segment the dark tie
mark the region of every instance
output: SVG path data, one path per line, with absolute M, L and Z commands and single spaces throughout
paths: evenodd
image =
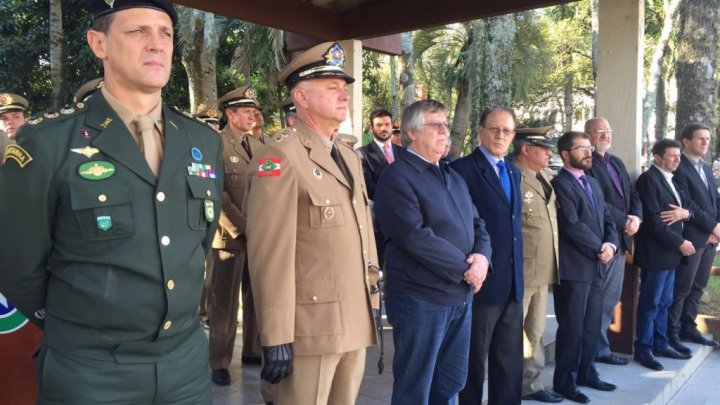
M 251 136 L 249 135 L 245 135 L 245 136 L 241 142 L 241 144 L 244 149 L 247 153 L 249 158 L 252 159 L 253 156 L 251 151 L 249 143 L 247 140 L 247 136 Z
M 587 179 L 585 175 L 581 175 L 580 177 L 579 175 L 579 180 L 581 183 L 583 187 L 585 193 L 592 203 L 593 207 L 595 207 L 595 202 L 592 191 L 590 187 Z
M 546 200 L 547 201 L 550 199 L 552 191 L 552 187 L 551 186 L 544 178 L 539 171 L 536 175 L 537 180 L 539 181 L 543 189 L 545 194 Z
M 346 167 L 344 163 L 340 157 L 336 147 L 333 145 L 331 149 L 331 153 L 330 153 L 332 158 L 348 182 L 352 187 L 352 179 L 348 172 Z
M 498 174 L 501 185 L 505 195 L 507 199 L 507 201 L 511 201 L 511 188 L 509 176 L 507 172 L 506 166 L 503 160 L 499 160 L 496 164 L 498 168 Z

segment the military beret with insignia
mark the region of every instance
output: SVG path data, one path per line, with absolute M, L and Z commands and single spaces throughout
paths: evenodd
M 344 79 L 348 84 L 352 83 L 356 80 L 344 72 L 343 68 L 346 59 L 343 48 L 336 42 L 327 42 L 315 46 L 305 51 L 287 65 L 279 75 L 279 80 L 284 82 L 291 89 L 298 81 L 319 78 L 330 78 L 334 77 Z
M 152 1 L 146 0 L 88 0 L 93 20 L 94 19 L 121 10 L 133 8 L 153 8 L 168 14 L 174 26 L 177 22 L 177 14 L 171 2 L 166 0 L 156 0 Z
M 548 134 L 553 128 L 551 125 L 546 127 L 530 128 L 524 128 L 516 129 L 515 134 L 514 142 L 518 143 L 522 142 L 548 148 L 552 148 L 552 143 L 549 139 Z
M 243 86 L 229 92 L 218 99 L 218 105 L 223 109 L 230 107 L 253 107 L 258 108 L 259 106 L 256 100 L 256 90 L 251 86 Z
M 74 95 L 73 100 L 76 103 L 83 102 L 97 91 L 103 87 L 104 83 L 103 78 L 96 78 L 82 85 Z
M 0 114 L 5 112 L 18 111 L 24 111 L 28 108 L 29 104 L 28 100 L 21 96 L 16 94 L 10 93 L 0 93 Z

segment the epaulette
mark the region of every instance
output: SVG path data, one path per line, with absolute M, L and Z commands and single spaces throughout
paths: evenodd
M 48 124 L 54 122 L 60 122 L 76 114 L 85 108 L 85 104 L 81 102 L 71 105 L 67 105 L 56 112 L 47 112 L 41 115 L 36 116 L 29 119 L 26 123 L 30 125 L 38 125 L 42 123 Z
M 172 106 L 171 109 L 178 114 L 192 121 L 202 124 L 206 126 L 210 126 L 209 125 L 192 114 L 190 112 L 182 110 L 176 106 Z
M 293 133 L 293 129 L 289 127 L 285 127 L 277 131 L 272 135 L 268 137 L 268 138 L 273 140 L 274 142 L 279 143 L 284 141 L 290 137 Z
M 338 137 L 339 142 L 335 143 L 346 147 L 354 151 L 353 146 L 358 142 L 358 138 L 353 135 L 349 134 L 340 133 L 339 132 Z

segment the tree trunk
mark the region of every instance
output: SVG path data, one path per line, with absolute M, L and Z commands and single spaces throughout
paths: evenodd
M 457 94 L 456 102 L 450 134 L 450 138 L 452 142 L 450 155 L 453 159 L 461 156 L 465 140 L 467 136 L 471 110 L 471 90 L 474 86 L 476 71 L 476 49 L 475 40 L 476 26 L 477 22 L 464 23 L 468 37 L 465 49 L 467 53 L 465 73 L 459 82 L 456 88 Z
M 194 113 L 205 107 L 217 108 L 217 93 L 216 60 L 218 45 L 218 36 L 216 30 L 214 14 L 192 9 L 188 9 L 190 14 L 189 23 L 189 39 L 182 48 L 182 62 L 187 73 L 191 111 Z
M 667 135 L 667 108 L 666 85 L 664 74 L 665 67 L 661 64 L 661 72 L 656 79 L 657 81 L 655 96 L 656 99 L 655 104 L 655 140 L 665 139 Z
M 563 86 L 564 91 L 563 104 L 563 130 L 568 131 L 572 130 L 573 124 L 573 109 L 574 79 L 574 75 L 569 69 L 565 75 Z M 565 64 L 569 66 L 572 62 L 572 57 L 568 53 L 565 57 Z
M 398 104 L 397 100 L 398 92 L 398 87 L 396 59 L 394 55 L 389 55 L 390 65 L 390 87 L 392 102 L 391 110 L 393 121 L 398 118 Z
M 400 76 L 400 82 L 402 90 L 402 110 L 404 110 L 415 101 L 414 71 L 413 48 L 413 39 L 412 32 L 406 32 L 401 34 L 401 47 L 402 69 Z
M 590 0 L 591 26 L 592 33 L 591 40 L 592 68 L 594 94 L 597 95 L 597 89 L 598 51 L 598 41 L 599 21 L 598 17 L 599 9 L 599 0 Z M 597 116 L 597 107 L 596 103 L 593 103 L 593 116 Z
M 50 0 L 49 26 L 50 46 L 49 50 L 50 62 L 50 77 L 52 84 L 52 91 L 51 95 L 53 108 L 56 110 L 60 109 L 65 103 L 65 86 L 63 76 L 63 43 L 62 10 L 61 0 Z
M 643 139 L 648 142 L 651 138 L 649 123 L 657 99 L 658 85 L 665 85 L 662 81 L 664 57 L 668 42 L 672 32 L 677 9 L 682 0 L 671 0 L 664 9 L 663 24 L 658 41 L 654 48 L 653 55 L 650 64 L 647 84 L 643 104 L 642 129 Z
M 680 14 L 679 36 L 676 67 L 677 89 L 676 122 L 676 138 L 680 138 L 680 130 L 687 124 L 693 122 L 700 122 L 713 128 L 716 124 L 715 104 L 717 89 L 717 81 L 716 77 L 717 67 L 718 33 L 717 29 L 720 0 L 693 0 L 682 2 L 679 10 Z M 714 154 L 718 142 L 716 137 L 716 146 L 709 149 L 707 158 Z
M 512 73 L 511 58 L 516 29 L 516 25 L 514 15 L 508 14 L 487 19 L 485 43 L 483 90 L 485 95 L 484 99 L 487 107 L 511 107 L 511 81 Z

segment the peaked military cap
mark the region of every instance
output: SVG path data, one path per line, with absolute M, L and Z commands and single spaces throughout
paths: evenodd
M 296 108 L 294 104 L 294 101 L 291 96 L 288 96 L 288 97 L 282 100 L 280 105 L 282 109 L 285 114 L 291 113 L 295 113 L 296 112 Z
M 131 8 L 153 8 L 168 14 L 174 26 L 177 22 L 177 14 L 171 2 L 166 0 L 156 0 L 152 1 L 146 0 L 88 0 L 91 11 L 92 19 L 118 11 Z
M 74 95 L 73 100 L 76 103 L 83 102 L 97 91 L 103 87 L 104 83 L 103 78 L 96 78 L 82 85 Z
M 3 113 L 13 111 L 24 111 L 28 108 L 29 104 L 28 100 L 21 96 L 16 94 L 10 93 L 0 93 L 0 114 Z
M 523 141 L 539 146 L 549 148 L 553 145 L 547 135 L 553 128 L 551 125 L 546 127 L 530 128 L 521 128 L 515 130 L 515 141 L 519 142 Z
M 343 69 L 346 58 L 343 48 L 336 42 L 327 42 L 315 46 L 305 51 L 287 65 L 279 75 L 279 80 L 284 82 L 290 88 L 299 81 L 316 78 L 326 78 L 335 77 L 344 79 L 348 84 L 352 83 L 356 80 L 343 71 Z
M 205 108 L 197 112 L 197 117 L 201 120 L 207 123 L 219 123 L 219 122 L 223 115 L 222 112 L 217 109 L 213 108 Z
M 251 107 L 260 108 L 256 100 L 256 90 L 251 86 L 244 86 L 231 91 L 218 99 L 218 104 L 222 110 L 229 107 Z

